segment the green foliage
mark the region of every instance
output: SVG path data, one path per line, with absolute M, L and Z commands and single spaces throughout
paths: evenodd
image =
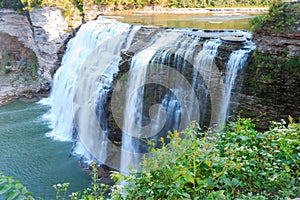
M 5 68 L 5 72 L 4 70 L 5 74 L 8 74 L 12 72 L 13 71 L 9 68 Z
M 260 27 L 265 19 L 266 17 L 266 15 L 258 15 L 256 16 L 250 20 L 250 29 L 253 31 L 258 29 L 258 27 Z
M 42 0 L 21 0 L 21 1 L 24 6 L 24 8 L 22 9 L 26 10 L 31 11 L 33 7 L 40 7 L 42 4 Z
M 152 148 L 151 151 L 153 153 L 151 158 L 145 158 L 142 163 L 142 171 L 129 176 L 117 175 L 113 175 L 117 182 L 125 181 L 128 183 L 122 188 L 112 192 L 112 197 L 116 196 L 121 198 L 120 191 L 127 194 L 126 199 L 271 199 L 275 199 L 294 198 L 300 195 L 300 144 L 300 125 L 295 123 L 290 119 L 289 126 L 283 121 L 279 123 L 273 123 L 269 131 L 263 132 L 256 131 L 250 119 L 239 119 L 236 123 L 232 123 L 224 129 L 224 133 L 219 134 L 215 133 L 213 135 L 210 131 L 203 133 L 199 132 L 197 124 L 193 124 L 186 130 L 182 133 L 186 136 L 182 139 L 177 132 L 169 135 L 170 143 L 165 145 L 163 139 L 160 140 L 163 144 L 161 149 Z
M 287 52 L 281 52 L 281 55 L 276 58 L 268 55 L 263 55 L 259 53 L 256 49 L 253 53 L 254 57 L 253 62 L 257 72 L 261 71 L 266 75 L 273 77 L 272 79 L 276 79 L 276 74 L 289 74 L 294 77 L 300 77 L 300 57 L 294 57 L 287 59 Z
M 300 17 L 300 5 L 298 4 L 294 4 L 290 5 L 283 2 L 277 2 L 273 4 L 270 7 L 268 14 L 260 16 L 254 17 L 250 22 L 252 31 L 263 32 L 268 32 L 272 31 L 273 32 L 284 33 L 296 31 L 293 28 L 298 26 L 294 23 L 298 20 L 295 20 Z
M 85 199 L 85 200 L 89 199 L 93 199 L 102 200 L 106 199 L 105 194 L 105 193 L 108 189 L 108 186 L 104 185 L 105 184 L 100 184 L 97 182 L 98 178 L 98 173 L 95 162 L 94 161 L 91 165 L 92 171 L 92 181 L 91 186 L 85 189 L 84 190 L 81 194 L 81 192 L 75 192 L 73 193 L 68 197 L 72 200 L 78 200 Z
M 0 173 L 0 195 L 5 195 L 5 199 L 10 200 L 18 199 L 27 200 L 31 200 L 35 199 L 31 196 L 31 193 L 27 191 L 26 187 L 22 185 L 19 181 L 12 179 L 14 178 L 10 176 L 6 176 L 2 173 Z
M 29 70 L 32 77 L 33 77 L 37 74 L 38 68 L 38 60 L 35 54 L 33 57 L 33 63 L 31 65 Z
M 56 191 L 56 200 L 63 199 L 63 200 L 66 199 L 66 193 L 69 187 L 69 183 L 62 183 L 64 184 L 59 184 L 53 185 L 53 187 Z
M 229 1 L 217 0 L 123 0 L 119 1 L 113 0 L 55 0 L 51 1 L 47 0 L 0 0 L 0 7 L 12 7 L 20 9 L 25 8 L 23 9 L 31 11 L 33 7 L 39 7 L 43 5 L 48 6 L 54 6 L 63 9 L 71 5 L 79 11 L 83 16 L 84 12 L 84 6 L 88 6 L 99 5 L 109 6 L 114 5 L 116 10 L 120 8 L 127 9 L 142 8 L 146 6 L 175 7 L 176 8 L 189 8 L 209 7 L 224 6 L 228 7 L 233 6 L 268 6 L 277 1 L 275 0 L 257 0 L 253 1 L 247 0 L 233 0 Z
M 23 6 L 22 2 L 19 0 L 0 0 L 0 8 L 11 8 L 15 10 L 22 10 Z

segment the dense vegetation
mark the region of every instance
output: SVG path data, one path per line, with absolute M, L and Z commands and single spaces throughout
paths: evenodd
M 154 6 L 167 7 L 184 8 L 191 7 L 198 8 L 202 7 L 231 6 L 268 6 L 275 2 L 280 0 L 233 0 L 229 1 L 217 0 L 117 0 L 57 0 L 50 0 L 52 1 L 46 0 L 0 0 L 0 7 L 7 7 L 11 8 L 18 9 L 25 7 L 30 8 L 38 6 L 55 6 L 65 8 L 71 5 L 75 6 L 80 10 L 85 6 L 100 5 L 109 6 L 113 4 L 117 10 L 118 8 L 127 9 L 142 8 L 146 6 Z
M 276 2 L 278 3 L 273 4 L 270 6 L 269 13 L 264 15 L 258 16 L 252 19 L 251 22 L 252 30 L 257 32 L 258 33 L 270 32 L 285 33 L 289 32 L 294 33 L 299 32 L 298 27 L 298 21 L 300 18 L 300 5 L 299 3 L 291 4 L 291 5 L 284 3 Z
M 109 189 L 98 184 L 95 162 L 92 166 L 94 175 L 91 187 L 86 189 L 82 192 L 77 192 L 70 195 L 70 199 L 104 199 L 104 190 L 109 191 L 112 199 L 203 199 L 211 200 L 218 199 L 282 199 L 300 197 L 300 123 L 295 123 L 290 117 L 288 125 L 283 121 L 279 123 L 273 122 L 269 130 L 264 132 L 258 132 L 250 119 L 239 119 L 234 123 L 229 123 L 222 132 L 214 132 L 210 130 L 203 132 L 195 122 L 191 126 L 181 133 L 175 131 L 168 136 L 169 143 L 165 144 L 165 139 L 161 138 L 162 148 L 155 148 L 155 144 L 149 149 L 152 154 L 152 158 L 144 158 L 142 162 L 142 170 L 137 173 L 133 173 L 127 176 L 116 173 L 112 173 L 113 178 L 117 181 L 116 185 Z M 14 182 L 11 178 L 1 175 L 0 180 L 0 193 L 6 193 L 10 196 L 25 195 L 30 195 L 18 182 Z M 58 184 L 54 186 L 57 191 L 57 199 L 62 199 L 66 197 L 65 193 L 68 187 L 68 183 L 64 184 Z

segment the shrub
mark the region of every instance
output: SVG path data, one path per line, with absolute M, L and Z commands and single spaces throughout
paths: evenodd
M 5 199 L 22 199 L 31 200 L 34 198 L 30 195 L 31 193 L 27 191 L 26 187 L 22 185 L 19 181 L 13 179 L 13 177 L 9 176 L 5 176 L 4 174 L 0 172 L 0 195 L 6 194 L 5 195 Z
M 268 14 L 260 16 L 255 17 L 251 19 L 250 23 L 252 31 L 261 32 L 283 33 L 284 34 L 288 32 L 292 32 L 296 31 L 297 32 L 294 27 L 298 27 L 296 23 L 298 18 L 300 14 L 299 10 L 300 6 L 297 4 L 292 4 L 290 5 L 286 3 L 282 2 L 277 2 L 273 4 L 270 7 Z
M 254 126 L 250 119 L 238 119 L 238 121 L 230 124 L 224 129 L 224 133 L 200 132 L 196 131 L 199 127 L 195 123 L 183 132 L 185 137 L 182 139 L 177 132 L 169 135 L 170 143 L 165 145 L 163 139 L 160 140 L 163 144 L 161 149 L 152 148 L 151 151 L 154 155 L 150 158 L 145 158 L 142 163 L 143 166 L 141 172 L 127 176 L 115 174 L 114 177 L 118 182 L 124 181 L 128 183 L 121 186 L 124 188 L 113 192 L 112 197 L 120 195 L 121 191 L 126 194 L 126 199 L 271 199 L 295 198 L 300 195 L 300 170 L 300 147 L 299 143 L 300 135 L 300 125 L 291 120 L 288 126 L 284 121 L 277 123 L 273 123 L 269 130 L 264 132 L 257 132 L 254 128 Z

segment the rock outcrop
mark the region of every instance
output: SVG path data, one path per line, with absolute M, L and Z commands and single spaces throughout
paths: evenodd
M 269 121 L 278 121 L 282 119 L 287 120 L 289 116 L 293 117 L 295 120 L 299 120 L 300 114 L 300 38 L 300 4 L 294 4 L 292 5 L 282 5 L 278 9 L 284 10 L 284 12 L 273 11 L 272 16 L 262 23 L 253 34 L 253 40 L 257 47 L 256 51 L 252 55 L 251 61 L 245 73 L 245 78 L 239 106 L 241 112 L 241 116 L 246 117 L 258 118 L 260 121 L 257 125 L 262 129 L 266 129 L 269 125 Z
M 268 55 L 273 57 L 276 58 L 280 58 L 284 57 L 288 59 L 295 57 L 300 57 L 300 33 L 280 34 L 270 34 L 256 33 L 254 36 L 254 41 L 257 45 L 257 50 L 260 54 L 264 55 Z M 300 25 L 299 26 L 299 33 L 300 31 Z M 300 24 L 300 20 L 299 23 Z
M 266 55 L 281 59 L 288 59 L 300 56 L 300 3 L 296 3 L 292 4 L 280 4 L 273 8 L 267 16 L 265 20 L 257 27 L 253 34 L 253 40 L 257 46 L 257 52 L 262 55 Z
M 36 46 L 35 52 L 38 59 L 39 65 L 39 72 L 43 77 L 49 81 L 53 80 L 52 79 L 53 70 L 54 70 L 58 67 L 57 64 L 61 58 L 59 55 L 60 49 L 64 47 L 69 39 L 74 36 L 72 29 L 69 29 L 68 22 L 64 19 L 60 10 L 52 8 L 36 8 L 31 12 L 29 14 L 32 25 L 32 27 L 34 38 L 34 43 Z M 77 21 L 73 23 L 75 27 L 79 27 L 82 21 Z
M 68 40 L 74 36 L 74 30 L 80 26 L 82 22 L 80 17 L 75 17 L 70 21 L 67 22 L 59 9 L 51 8 L 35 8 L 32 12 L 20 14 L 13 10 L 5 9 L 0 9 L 0 38 L 1 42 L 0 51 L 0 58 L 1 62 L 0 69 L 0 104 L 5 103 L 11 99 L 24 96 L 29 97 L 39 96 L 46 93 L 50 88 L 53 74 L 60 64 Z

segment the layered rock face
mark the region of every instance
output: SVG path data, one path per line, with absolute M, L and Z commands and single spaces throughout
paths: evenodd
M 300 56 L 300 3 L 295 3 L 293 4 L 283 4 L 277 7 L 273 8 L 267 18 L 262 24 L 258 26 L 253 35 L 253 40 L 257 45 L 257 52 L 262 55 L 266 55 L 281 59 L 288 59 Z
M 25 14 L 19 14 L 15 11 L 7 9 L 0 9 L 0 38 L 1 42 L 0 51 L 0 55 L 1 61 L 0 70 L 0 104 L 8 101 L 12 98 L 26 96 L 27 98 L 47 93 L 50 88 L 53 74 L 59 65 L 67 43 L 69 39 L 73 37 L 74 33 L 74 29 L 70 29 L 70 23 L 73 28 L 78 28 L 81 24 L 81 18 L 76 18 L 68 23 L 64 18 L 60 10 L 52 8 L 38 8 L 31 11 L 27 17 Z
M 254 41 L 257 45 L 257 51 L 262 54 L 271 56 L 275 58 L 279 58 L 286 57 L 287 59 L 300 56 L 300 33 L 281 34 L 270 34 L 256 33 L 254 39 Z M 300 19 L 299 22 L 299 31 L 300 32 Z
M 39 64 L 39 71 L 46 80 L 51 81 L 52 77 L 53 70 L 57 68 L 57 65 L 62 56 L 65 45 L 68 40 L 73 36 L 73 32 L 69 28 L 68 22 L 64 19 L 60 10 L 51 8 L 37 8 L 30 12 L 29 14 L 32 25 L 32 27 L 34 38 L 34 42 L 36 46 L 35 52 L 38 58 Z M 79 27 L 82 21 L 77 21 L 79 22 L 74 22 L 74 27 Z
M 290 116 L 299 121 L 300 111 L 300 25 L 300 4 L 294 4 L 284 6 L 284 12 L 275 13 L 256 30 L 253 35 L 253 41 L 255 42 L 257 49 L 253 54 L 246 72 L 240 103 L 241 116 L 256 118 L 260 119 L 259 126 L 263 129 L 268 127 L 268 121 L 272 120 L 277 121 L 282 119 L 286 120 Z

